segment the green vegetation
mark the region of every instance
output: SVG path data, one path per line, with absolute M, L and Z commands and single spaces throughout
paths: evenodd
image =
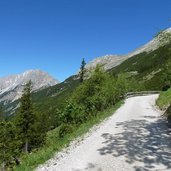
M 42 164 L 49 159 L 57 152 L 61 151 L 64 147 L 67 147 L 70 143 L 72 141 L 88 132 L 95 124 L 99 124 L 101 122 L 106 118 L 112 115 L 123 103 L 122 101 L 121 101 L 116 104 L 116 105 L 111 107 L 107 109 L 103 112 L 99 113 L 99 115 L 98 116 L 91 119 L 82 124 L 78 127 L 74 127 L 74 128 L 71 134 L 64 135 L 66 136 L 60 139 L 59 132 L 60 127 L 57 128 L 48 132 L 47 135 L 46 142 L 45 140 L 45 145 L 37 151 L 35 151 L 31 153 L 24 156 L 23 156 L 21 165 L 18 166 L 13 170 L 18 171 L 30 171 L 37 167 L 38 165 Z
M 85 68 L 85 61 L 82 60 L 80 80 L 77 76 L 73 76 L 64 81 L 64 82 L 49 88 L 44 89 L 41 91 L 30 94 L 31 90 L 31 85 L 27 84 L 24 89 L 20 103 L 20 107 L 16 114 L 11 117 L 6 118 L 1 107 L 0 109 L 0 149 L 6 152 L 0 154 L 0 164 L 2 164 L 4 168 L 11 168 L 15 165 L 15 171 L 30 171 L 47 160 L 52 157 L 55 152 L 60 150 L 68 145 L 71 141 L 87 132 L 93 125 L 99 123 L 105 118 L 111 115 L 118 106 L 118 102 L 122 101 L 126 92 L 130 91 L 151 90 L 167 90 L 171 85 L 171 64 L 170 60 L 171 52 L 171 43 L 166 45 L 165 45 L 152 52 L 139 54 L 125 61 L 120 65 L 106 72 L 98 65 L 93 72 L 89 72 L 90 74 L 88 79 L 84 80 Z M 165 106 L 170 105 L 171 102 L 170 97 L 171 91 L 170 88 L 167 92 L 162 92 L 157 102 L 158 105 L 162 108 Z M 171 107 L 169 107 L 167 111 L 167 119 L 171 118 Z M 16 107 L 19 101 L 17 101 L 5 107 Z M 9 136 L 9 142 L 5 140 L 8 134 Z M 5 143 L 7 148 L 3 148 Z
M 125 93 L 129 91 L 134 87 L 133 85 L 134 81 L 131 77 L 126 74 L 119 74 L 116 78 L 108 73 L 104 72 L 100 66 L 97 66 L 89 79 L 84 81 L 83 83 L 79 85 L 65 103 L 63 108 L 57 109 L 54 116 L 56 123 L 56 128 L 48 132 L 46 137 L 45 142 L 42 148 L 34 148 L 37 149 L 34 153 L 33 149 L 31 153 L 22 155 L 21 160 L 21 164 L 14 170 L 31 170 L 48 159 L 52 157 L 55 152 L 60 150 L 75 138 L 87 132 L 93 125 L 98 123 L 106 117 L 110 115 L 117 106 L 116 104 L 123 99 Z
M 16 132 L 16 128 L 14 124 L 10 122 L 3 121 L 1 122 L 0 123 L 0 152 L 1 150 L 0 157 L 0 162 L 2 165 L 2 170 L 5 171 L 7 167 L 8 168 L 13 168 L 11 167 L 15 164 L 18 164 L 18 160 L 17 157 L 19 154 L 19 148 L 20 143 L 17 136 Z M 17 163 L 14 163 L 15 162 Z
M 33 138 L 34 131 L 34 126 L 35 120 L 33 110 L 31 99 L 31 82 L 28 82 L 24 88 L 23 93 L 23 94 L 21 98 L 21 104 L 19 110 L 19 114 L 17 115 L 15 123 L 17 128 L 17 133 L 20 139 L 22 144 L 23 144 L 24 152 L 26 152 L 26 153 L 31 150 L 31 142 Z
M 168 61 L 164 68 L 163 69 L 163 73 L 162 78 L 164 82 L 163 88 L 163 92 L 164 91 L 168 90 L 171 86 L 171 62 L 169 59 Z
M 43 117 L 37 116 L 34 111 L 33 108 L 31 97 L 31 89 L 32 83 L 30 82 L 24 86 L 23 94 L 21 98 L 20 106 L 17 114 L 13 120 L 9 121 L 5 120 L 2 108 L 1 108 L 0 137 L 0 148 L 1 152 L 0 157 L 0 164 L 2 164 L 2 167 L 3 171 L 7 168 L 11 168 L 15 165 L 19 165 L 20 164 L 19 160 L 20 156 L 22 156 L 29 152 L 33 151 L 33 150 L 38 148 L 44 143 L 45 137 L 45 129 L 41 129 L 47 124 L 41 123 Z
M 142 53 L 135 56 L 125 61 L 120 65 L 110 70 L 110 72 L 114 75 L 116 75 L 120 73 L 136 73 L 133 77 L 142 85 L 142 89 L 147 90 L 162 90 L 165 84 L 165 80 L 164 79 L 163 74 L 165 71 L 165 67 L 168 62 L 169 62 L 171 55 L 171 43 L 168 44 L 164 46 L 162 46 L 155 50 L 151 52 L 147 53 Z
M 161 93 L 159 97 L 156 102 L 156 103 L 160 108 L 161 109 L 165 110 L 164 116 L 166 117 L 169 122 L 171 122 L 171 88 L 166 91 L 162 92 Z
M 0 121 L 4 121 L 5 119 L 5 117 L 4 110 L 2 105 L 0 105 Z
M 66 99 L 66 98 L 70 96 L 77 86 L 79 86 L 80 82 L 77 75 L 75 75 L 68 78 L 63 82 L 51 87 L 46 88 L 37 92 L 33 92 L 31 95 L 32 100 L 34 108 L 34 111 L 35 109 L 36 113 L 40 113 L 44 115 L 48 115 L 49 117 L 49 121 L 47 121 L 55 124 L 55 123 L 53 115 L 55 113 L 56 109 L 57 108 L 61 108 L 64 106 Z M 17 100 L 13 102 L 6 105 L 5 104 L 5 109 L 11 109 L 5 111 L 5 114 L 10 116 L 10 113 L 15 113 L 11 110 L 14 109 L 18 106 L 18 105 L 20 101 L 18 100 Z M 55 127 L 57 126 L 53 125 L 51 129 Z
M 159 109 L 166 109 L 171 103 L 171 87 L 169 90 L 162 92 L 161 93 L 158 99 L 157 98 L 157 103 L 156 101 L 157 105 L 161 108 Z
M 157 100 L 156 104 L 162 109 L 165 110 L 166 108 L 165 115 L 170 122 L 171 120 L 171 87 L 170 89 L 171 85 L 171 62 L 169 59 L 167 63 L 164 67 L 163 70 L 162 78 L 164 82 L 163 81 L 164 85 L 163 83 L 163 90 L 165 91 L 161 92 L 161 93 L 158 99 Z
M 81 84 L 84 80 L 84 79 L 86 71 L 85 67 L 86 63 L 84 59 L 84 57 L 81 64 L 79 75 Z
M 171 54 L 171 43 L 167 43 L 169 44 L 162 46 L 159 48 L 151 52 L 147 53 L 143 53 L 136 55 L 133 57 L 125 61 L 120 65 L 116 67 L 107 72 L 114 74 L 113 75 L 115 78 L 119 74 L 125 73 L 132 76 L 135 80 L 135 81 L 140 83 L 141 88 L 139 89 L 144 90 L 162 90 L 165 83 L 165 81 L 163 77 L 163 69 L 167 63 L 170 58 Z M 80 81 L 77 76 L 72 76 L 60 84 L 47 88 L 32 94 L 33 104 L 34 102 L 34 107 L 37 113 L 42 113 L 49 116 L 49 121 L 50 123 L 54 122 L 54 123 L 53 127 L 51 124 L 52 129 L 56 127 L 56 121 L 53 115 L 55 112 L 57 107 L 58 108 L 62 108 L 64 107 L 66 98 L 70 96 L 75 89 L 79 86 L 80 82 Z M 17 100 L 16 102 L 11 103 L 6 106 L 6 108 L 15 108 L 18 104 Z
M 96 68 L 89 79 L 84 81 L 85 82 L 78 87 L 77 87 L 70 98 L 66 103 L 65 108 L 61 110 L 58 109 L 58 124 L 62 126 L 60 130 L 60 135 L 64 136 L 67 131 L 71 131 L 73 126 L 77 127 L 81 124 L 90 119 L 97 116 L 99 113 L 110 107 L 114 105 L 124 97 L 125 93 L 131 90 L 137 86 L 137 90 L 138 88 L 138 84 L 133 84 L 135 83 L 133 79 L 122 74 L 115 78 L 109 74 L 103 71 L 101 67 L 97 66 Z

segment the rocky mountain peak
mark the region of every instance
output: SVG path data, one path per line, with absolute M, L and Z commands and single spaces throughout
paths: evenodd
M 107 55 L 100 57 L 97 58 L 87 64 L 86 67 L 88 69 L 94 68 L 97 64 L 99 64 L 103 66 L 105 70 L 108 70 L 120 64 L 127 59 L 144 52 L 148 52 L 153 51 L 162 46 L 170 42 L 171 42 L 171 27 L 167 29 L 158 33 L 153 39 L 143 46 L 137 49 L 136 49 L 130 53 L 129 53 L 125 55 Z
M 41 89 L 55 85 L 59 83 L 59 81 L 58 81 L 52 77 L 47 73 L 43 71 L 36 69 L 35 70 L 31 70 L 25 71 L 26 72 L 20 74 L 12 75 L 2 78 L 0 78 L 0 102 L 3 101 L 13 101 L 21 97 L 22 92 L 23 88 L 24 85 L 31 80 L 33 84 L 33 91 L 37 91 Z

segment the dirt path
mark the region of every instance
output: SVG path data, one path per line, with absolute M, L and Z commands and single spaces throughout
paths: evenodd
M 156 99 L 158 95 L 150 95 L 148 96 L 134 97 L 127 99 L 124 105 L 111 117 L 107 120 L 101 124 L 99 128 L 91 133 L 81 144 L 74 148 L 70 147 L 70 149 L 67 153 L 63 153 L 61 158 L 61 153 L 56 155 L 53 159 L 49 160 L 46 164 L 40 167 L 37 171 L 150 171 L 171 170 L 171 134 L 165 120 L 160 117 L 161 112 L 156 109 L 154 105 Z

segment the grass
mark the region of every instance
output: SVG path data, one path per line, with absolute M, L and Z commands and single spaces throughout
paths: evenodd
M 158 99 L 157 99 L 156 103 L 159 107 L 160 109 L 164 109 L 168 107 L 171 103 L 171 87 L 170 89 L 164 92 L 161 92 L 161 93 Z
M 23 158 L 21 160 L 21 165 L 17 166 L 14 170 L 15 171 L 31 171 L 33 170 L 41 164 L 42 164 L 54 156 L 55 153 L 60 151 L 64 148 L 68 146 L 74 139 L 79 137 L 83 135 L 89 131 L 94 125 L 98 124 L 104 120 L 106 118 L 107 118 L 113 114 L 123 103 L 123 101 L 120 101 L 115 105 L 107 109 L 103 112 L 100 112 L 97 116 L 80 125 L 78 129 L 77 127 L 71 134 L 66 135 L 63 139 L 59 139 L 58 135 L 59 133 L 59 128 L 57 128 L 49 132 L 47 136 L 46 145 L 37 151 L 33 152 L 30 154 L 23 156 Z

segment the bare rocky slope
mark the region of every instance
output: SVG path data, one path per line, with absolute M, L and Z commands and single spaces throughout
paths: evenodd
M 58 81 L 52 77 L 47 73 L 40 70 L 29 70 L 21 74 L 13 75 L 2 78 L 0 78 L 0 102 L 4 101 L 6 103 L 11 101 L 11 102 L 16 100 L 20 98 L 22 93 L 23 87 L 25 84 L 31 80 L 33 85 L 33 91 L 37 91 L 42 89 L 48 87 L 55 85 L 59 83 L 59 81 Z
M 144 52 L 149 52 L 153 51 L 157 49 L 161 46 L 163 46 L 170 42 L 171 27 L 161 32 L 157 35 L 149 42 L 143 46 L 139 48 L 128 54 L 124 55 L 108 55 L 100 57 L 97 58 L 87 64 L 86 67 L 88 69 L 94 68 L 97 64 L 103 65 L 105 70 L 108 70 L 117 66 L 123 62 L 124 61 L 134 56 Z

